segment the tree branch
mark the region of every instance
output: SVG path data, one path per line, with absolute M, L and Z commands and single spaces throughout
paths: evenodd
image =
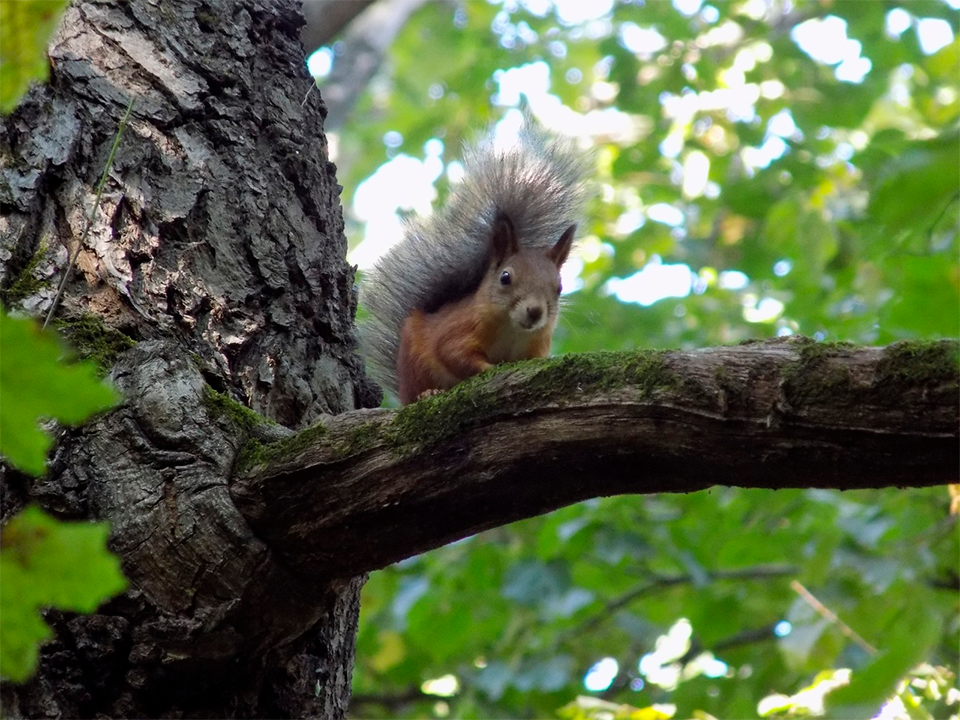
M 361 13 L 375 0 L 303 0 L 302 8 L 305 24 L 301 32 L 301 36 L 306 54 L 309 55 L 322 45 L 328 44 Z
M 355 709 L 359 705 L 376 705 L 394 712 L 414 702 L 427 700 L 435 702 L 446 698 L 425 694 L 418 686 L 411 686 L 401 692 L 380 694 L 358 693 L 353 694 L 351 700 L 351 710 Z
M 483 374 L 442 395 L 397 411 L 379 410 L 341 414 L 272 447 L 247 446 L 231 487 L 232 498 L 255 532 L 294 570 L 308 577 L 347 576 L 375 569 L 481 531 L 597 496 L 696 491 L 716 485 L 777 489 L 795 487 L 841 488 L 928 486 L 956 481 L 958 468 L 958 342 L 899 343 L 886 348 L 865 348 L 793 338 L 690 352 L 593 353 L 515 364 Z
M 321 93 L 328 111 L 324 124 L 325 132 L 335 131 L 343 125 L 359 97 L 380 66 L 384 56 L 410 16 L 424 4 L 425 0 L 380 0 L 368 7 L 351 21 L 341 37 L 342 45 L 336 56 L 330 75 L 322 82 Z
M 603 623 L 613 618 L 614 614 L 643 597 L 656 591 L 694 582 L 694 577 L 688 574 L 665 576 L 654 576 L 649 580 L 608 601 L 601 610 L 591 614 L 579 623 L 560 635 L 560 643 L 587 633 Z M 706 573 L 710 581 L 729 580 L 752 580 L 798 574 L 798 567 L 789 565 L 760 565 L 750 567 L 728 570 L 720 570 Z

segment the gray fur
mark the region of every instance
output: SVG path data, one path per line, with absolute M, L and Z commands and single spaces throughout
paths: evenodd
M 579 221 L 586 198 L 585 179 L 587 171 L 586 157 L 569 142 L 552 136 L 535 124 L 527 115 L 516 146 L 501 152 L 495 151 L 492 130 L 484 139 L 464 150 L 465 180 L 454 190 L 446 207 L 429 218 L 408 222 L 404 239 L 383 256 L 361 285 L 360 301 L 370 312 L 371 318 L 361 326 L 361 348 L 369 363 L 368 368 L 385 388 L 397 393 L 396 366 L 401 325 L 414 309 L 431 311 L 476 291 L 488 267 L 492 224 L 498 212 L 504 212 L 514 224 L 521 246 L 550 249 L 568 226 Z

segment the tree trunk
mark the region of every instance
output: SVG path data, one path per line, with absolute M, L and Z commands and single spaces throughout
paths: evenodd
M 50 48 L 50 83 L 34 89 L 0 129 L 0 285 L 6 303 L 35 314 L 46 312 L 93 206 L 96 187 L 129 99 L 136 101 L 90 230 L 56 316 L 66 333 L 114 367 L 111 376 L 126 398 L 123 407 L 79 431 L 64 432 L 46 478 L 32 482 L 8 470 L 3 478 L 4 518 L 32 500 L 65 518 L 102 518 L 112 521 L 111 548 L 120 555 L 132 589 L 88 616 L 48 612 L 57 637 L 42 649 L 39 672 L 27 685 L 2 687 L 4 716 L 95 717 L 343 717 L 348 703 L 361 576 L 330 582 L 292 576 L 234 508 L 226 486 L 240 439 L 235 425 L 213 409 L 224 393 L 280 425 L 259 432 L 272 439 L 326 415 L 379 404 L 378 390 L 364 378 L 355 350 L 353 269 L 347 265 L 335 167 L 327 160 L 322 101 L 304 67 L 297 0 L 133 0 L 126 2 L 75 2 Z M 118 355 L 124 336 L 139 343 Z

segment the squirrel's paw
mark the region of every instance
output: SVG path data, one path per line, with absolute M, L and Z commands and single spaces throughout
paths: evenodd
M 444 390 L 437 388 L 430 389 L 422 391 L 417 397 L 417 401 L 422 400 L 426 398 L 435 396 L 441 394 Z

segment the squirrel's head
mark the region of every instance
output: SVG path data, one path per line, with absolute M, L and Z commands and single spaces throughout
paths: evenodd
M 537 332 L 545 328 L 552 331 L 557 319 L 559 299 L 561 291 L 560 269 L 568 257 L 573 242 L 576 226 L 571 224 L 549 250 L 521 247 L 514 225 L 506 215 L 501 213 L 495 218 L 491 234 L 491 259 L 487 274 L 481 287 L 488 304 L 508 315 L 511 327 L 522 332 Z

